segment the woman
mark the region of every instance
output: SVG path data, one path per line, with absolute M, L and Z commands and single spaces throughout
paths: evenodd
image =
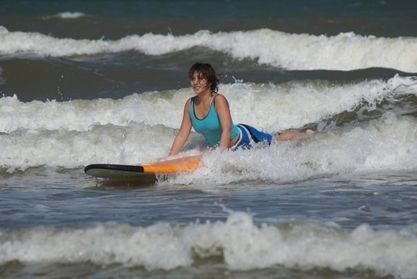
M 273 136 L 262 132 L 248 125 L 243 124 L 235 125 L 232 120 L 228 102 L 224 96 L 218 93 L 218 79 L 214 69 L 210 64 L 196 63 L 189 69 L 189 76 L 192 88 L 196 95 L 188 99 L 185 105 L 184 110 L 183 117 L 180 129 L 176 136 L 169 153 L 169 157 L 178 154 L 188 138 L 192 127 L 198 133 L 202 134 L 206 142 L 210 148 L 215 148 L 236 150 L 240 148 L 243 149 L 250 149 L 254 143 L 265 143 L 270 145 L 274 138 Z M 305 134 L 300 132 L 293 131 L 289 131 L 284 133 L 280 133 L 275 136 L 275 140 L 291 140 Z M 313 132 L 309 129 L 308 133 Z

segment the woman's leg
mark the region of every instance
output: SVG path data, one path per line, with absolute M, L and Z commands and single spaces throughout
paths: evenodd
M 306 137 L 315 133 L 314 132 L 312 129 L 308 129 L 304 132 L 294 131 L 289 131 L 283 132 L 275 136 L 276 140 L 281 141 L 286 141 L 293 140 L 299 138 Z

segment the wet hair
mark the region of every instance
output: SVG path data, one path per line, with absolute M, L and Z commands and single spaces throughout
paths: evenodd
M 190 67 L 188 74 L 190 79 L 191 80 L 195 72 L 197 72 L 198 73 L 200 78 L 205 78 L 210 86 L 211 91 L 217 93 L 218 91 L 218 86 L 219 80 L 214 69 L 210 64 L 206 63 L 196 63 Z

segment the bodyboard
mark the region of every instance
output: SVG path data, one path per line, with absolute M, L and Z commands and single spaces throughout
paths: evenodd
M 194 171 L 201 166 L 201 161 L 202 155 L 195 155 L 180 158 L 145 164 L 131 165 L 109 164 L 92 164 L 85 167 L 84 172 L 88 175 L 101 178 L 113 179 L 124 178 L 131 178 L 145 176 L 154 177 L 158 175 L 172 175 L 181 173 Z

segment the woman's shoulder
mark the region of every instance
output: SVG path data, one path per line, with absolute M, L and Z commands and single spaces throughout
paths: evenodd
M 185 105 L 189 105 L 191 102 L 195 102 L 195 97 L 197 96 L 191 96 L 193 97 L 189 97 L 186 101 Z
M 216 94 L 216 95 L 213 101 L 214 106 L 216 110 L 216 111 L 225 109 L 229 109 L 229 104 L 225 96 L 221 94 Z
M 219 93 L 217 93 L 212 97 L 215 99 L 213 99 L 215 103 L 220 103 L 218 102 L 223 103 L 228 102 L 226 97 L 223 95 Z
M 194 97 L 191 97 L 187 99 L 184 106 L 184 109 L 188 112 L 190 108 L 191 105 L 192 104 L 190 103 L 194 101 Z

